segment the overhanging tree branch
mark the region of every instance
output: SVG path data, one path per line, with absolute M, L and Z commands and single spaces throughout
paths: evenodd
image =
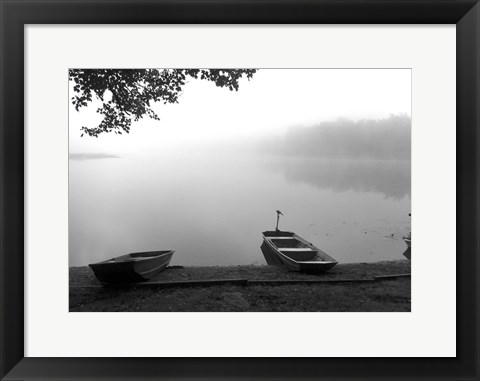
M 96 111 L 104 117 L 97 127 L 81 126 L 82 136 L 86 134 L 97 138 L 99 134 L 113 132 L 118 134 L 129 133 L 132 122 L 142 119 L 145 115 L 155 120 L 161 120 L 152 109 L 150 105 L 157 102 L 170 103 L 177 103 L 180 95 L 188 77 L 214 82 L 219 87 L 225 87 L 232 91 L 239 91 L 239 80 L 245 75 L 247 79 L 251 79 L 256 69 L 138 69 L 70 69 L 68 79 L 74 83 L 73 89 L 75 94 L 71 99 L 76 111 L 92 102 L 93 94 L 102 102 L 102 106 Z M 106 102 L 104 94 L 108 91 L 111 95 L 111 99 Z

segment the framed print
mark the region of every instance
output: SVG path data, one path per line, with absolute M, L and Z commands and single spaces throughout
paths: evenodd
M 69 105 L 69 312 L 395 312 L 411 310 L 410 263 L 411 159 L 411 69 L 258 69 L 69 69 L 71 97 L 77 102 L 75 88 L 109 77 L 113 84 L 109 91 L 116 94 L 116 80 L 133 80 L 132 88 L 147 88 L 150 80 L 176 83 L 175 91 L 156 92 L 167 103 L 154 111 L 163 118 L 133 122 L 126 113 L 115 115 L 115 123 L 105 117 L 96 128 L 96 117 L 88 106 Z M 98 108 L 107 111 L 117 94 Z M 191 287 L 207 287 L 192 294 Z M 283 212 L 272 207 L 274 203 L 281 205 Z M 382 300 L 378 293 L 393 295 Z M 296 227 L 298 232 L 288 231 L 287 226 Z M 162 88 L 152 84 L 152 93 Z M 221 92 L 224 83 L 232 88 Z M 338 207 L 346 204 L 352 205 L 347 210 Z M 123 249 L 131 253 L 118 256 Z M 321 297 L 321 292 L 336 298 Z M 294 127 L 302 121 L 305 127 Z M 324 119 L 321 124 L 308 125 Z
M 479 6 L 476 1 L 406 2 L 223 2 L 74 2 L 62 1 L 2 2 L 1 237 L 2 283 L 1 378 L 7 380 L 41 378 L 282 379 L 478 379 L 478 202 Z

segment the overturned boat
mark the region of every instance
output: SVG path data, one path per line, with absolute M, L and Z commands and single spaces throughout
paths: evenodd
M 166 267 L 167 267 L 175 250 L 166 250 L 162 251 L 158 251 L 140 252 L 132 253 L 89 265 L 93 271 L 98 280 L 104 283 L 129 283 L 146 281 L 151 279 Z

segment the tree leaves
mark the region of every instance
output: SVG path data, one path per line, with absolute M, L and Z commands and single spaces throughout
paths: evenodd
M 92 101 L 94 95 L 102 102 L 102 106 L 96 111 L 104 117 L 97 127 L 81 127 L 82 135 L 86 134 L 97 138 L 99 134 L 113 132 L 121 134 L 121 131 L 129 133 L 132 122 L 142 119 L 145 115 L 155 120 L 161 120 L 158 116 L 150 107 L 151 103 L 159 102 L 176 104 L 188 77 L 201 79 L 214 82 L 218 87 L 226 87 L 231 91 L 239 89 L 239 80 L 245 75 L 247 79 L 251 79 L 256 71 L 255 69 L 161 69 L 71 69 L 69 73 L 69 80 L 75 83 L 73 88 L 76 95 L 71 99 L 76 111 L 85 106 Z M 111 99 L 106 102 L 105 97 L 106 92 L 111 93 Z

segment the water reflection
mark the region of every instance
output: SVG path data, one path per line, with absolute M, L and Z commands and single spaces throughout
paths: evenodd
M 284 157 L 269 162 L 268 166 L 271 170 L 283 172 L 286 181 L 294 183 L 305 183 L 319 188 L 332 190 L 336 192 L 352 191 L 359 192 L 370 192 L 381 193 L 386 197 L 398 200 L 411 195 L 411 161 L 383 160 L 338 160 L 307 158 Z
M 69 170 L 69 248 L 70 266 L 84 265 L 130 252 L 169 249 L 177 250 L 171 264 L 184 266 L 259 264 L 265 263 L 260 247 L 262 241 L 261 232 L 275 227 L 275 210 L 280 209 L 286 214 L 281 223 L 281 229 L 294 231 L 343 263 L 395 259 L 402 259 L 406 244 L 400 238 L 409 231 L 410 193 L 410 162 L 366 161 L 349 161 L 290 158 L 264 155 L 223 153 L 163 152 L 153 155 L 127 155 L 120 160 L 87 160 L 97 158 L 107 159 L 106 155 L 71 160 Z

